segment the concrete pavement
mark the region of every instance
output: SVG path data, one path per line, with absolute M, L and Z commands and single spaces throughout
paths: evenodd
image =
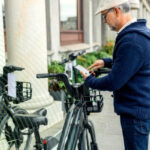
M 98 141 L 99 150 L 124 150 L 124 147 L 122 133 L 120 125 L 119 115 L 118 117 L 114 112 L 113 105 L 113 99 L 110 92 L 102 92 L 102 94 L 104 97 L 104 105 L 103 110 L 102 112 L 98 114 L 99 113 L 93 114 L 90 117 L 90 118 L 94 124 L 96 132 L 97 141 Z M 149 144 L 149 149 L 147 150 L 150 150 L 150 146 Z M 150 144 L 150 139 L 149 142 Z
M 95 127 L 96 133 L 96 137 L 98 142 L 99 150 L 124 150 L 123 140 L 120 126 L 119 117 L 114 113 L 113 104 L 113 99 L 110 92 L 103 92 L 102 94 L 104 97 L 104 106 L 102 112 L 100 113 L 91 114 L 90 117 L 90 118 L 93 122 Z

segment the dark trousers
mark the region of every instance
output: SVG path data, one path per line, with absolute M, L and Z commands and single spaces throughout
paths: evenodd
M 148 150 L 148 141 L 150 129 L 150 120 L 144 120 L 136 119 L 132 117 L 126 115 L 122 115 L 121 114 L 120 119 L 122 130 L 124 141 L 125 150 Z

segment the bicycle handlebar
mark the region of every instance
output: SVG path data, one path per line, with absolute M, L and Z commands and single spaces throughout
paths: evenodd
M 74 53 L 73 52 L 74 57 L 75 55 L 76 57 L 81 55 L 85 53 L 86 51 L 87 50 L 82 50 L 82 51 Z
M 37 74 L 36 77 L 39 78 L 43 78 L 56 77 L 59 75 L 57 74 L 52 74 L 46 73 L 44 74 Z
M 69 80 L 66 74 L 62 73 L 54 74 L 49 73 L 51 74 L 47 73 L 42 73 L 44 74 L 37 74 L 36 77 L 39 78 L 46 78 L 53 77 L 57 79 L 58 80 L 63 81 L 69 94 L 74 97 L 75 95 L 74 94 L 74 90 L 73 86 L 69 83 Z
M 11 65 L 9 66 L 4 66 L 3 71 L 5 73 L 10 73 L 16 71 L 20 71 L 24 70 L 24 68 Z
M 77 57 L 85 53 L 86 51 L 87 50 L 83 50 L 79 52 L 72 53 L 67 57 L 69 58 L 66 58 L 61 62 L 58 64 L 61 65 L 67 63 L 67 62 L 75 60 Z
M 62 62 L 59 62 L 59 65 L 62 65 L 70 61 L 68 60 L 70 59 L 65 58 Z
M 42 74 L 37 74 L 36 77 L 39 78 L 47 78 L 52 77 L 57 79 L 58 80 L 63 81 L 69 94 L 74 97 L 78 96 L 76 95 L 76 91 L 77 89 L 75 88 L 78 88 L 74 86 L 70 83 L 67 75 L 63 73 L 58 73 L 54 74 L 50 73 L 44 73 Z M 100 69 L 96 71 L 98 72 L 97 73 L 98 75 L 108 73 L 110 72 L 110 69 Z

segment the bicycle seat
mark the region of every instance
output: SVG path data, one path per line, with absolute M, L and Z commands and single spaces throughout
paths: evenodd
M 47 114 L 47 110 L 44 108 L 42 108 L 32 113 L 34 115 L 46 116 Z
M 39 127 L 41 125 L 47 125 L 48 121 L 46 117 L 44 116 L 42 116 L 34 114 L 14 114 L 13 119 L 15 123 L 19 128 L 19 129 L 24 130 L 22 129 L 28 128 L 33 129 L 35 127 Z

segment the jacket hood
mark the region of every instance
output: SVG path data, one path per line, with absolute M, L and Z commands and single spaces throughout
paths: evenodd
M 126 34 L 131 33 L 135 33 L 135 32 L 144 36 L 148 38 L 149 40 L 150 38 L 150 31 L 146 26 L 147 21 L 144 19 L 138 19 L 137 21 L 131 24 L 121 31 L 118 35 L 116 39 L 117 42 L 119 39 L 122 39 L 120 38 Z

